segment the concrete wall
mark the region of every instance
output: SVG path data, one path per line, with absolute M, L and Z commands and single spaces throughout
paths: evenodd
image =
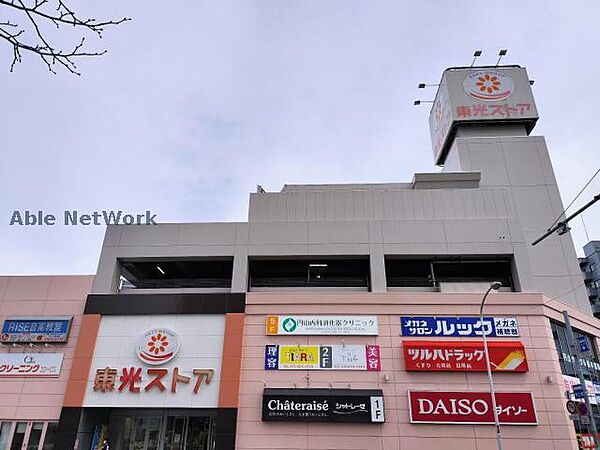
M 36 352 L 65 353 L 60 376 L 56 378 L 39 378 L 30 377 L 0 378 L 0 420 L 51 420 L 55 421 L 59 418 L 80 326 L 86 297 L 91 288 L 93 276 L 0 276 L 0 324 L 9 316 L 24 316 L 28 315 L 41 316 L 73 315 L 74 316 L 67 344 L 52 344 L 51 348 L 44 348 L 41 344 L 32 349 L 25 343 L 16 348 L 6 345 L 0 346 L 0 352 Z

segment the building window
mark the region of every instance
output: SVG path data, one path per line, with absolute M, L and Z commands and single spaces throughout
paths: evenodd
M 555 344 L 558 354 L 562 374 L 577 377 L 577 375 L 574 364 L 574 359 L 571 355 L 571 352 L 568 345 L 566 328 L 562 323 L 551 321 L 551 326 Z M 586 379 L 598 383 L 600 379 L 600 365 L 594 337 L 579 330 L 572 329 L 576 340 L 581 336 L 585 336 L 590 344 L 591 352 L 588 356 L 580 358 L 583 374 Z
M 514 290 L 511 259 L 507 257 L 492 257 L 488 258 L 482 257 L 477 258 L 460 256 L 408 258 L 396 256 L 387 256 L 386 261 L 386 270 L 387 286 L 393 288 L 417 288 L 433 290 L 443 290 L 444 286 L 450 287 L 455 286 L 469 290 L 468 285 L 488 286 L 493 280 L 502 282 L 503 290 Z
M 54 450 L 55 446 L 55 437 L 58 424 L 57 422 L 48 422 L 47 425 L 42 450 Z
M 286 258 L 252 258 L 249 262 L 249 284 L 250 290 L 255 290 L 279 288 L 306 289 L 325 289 L 338 288 L 362 290 L 369 290 L 370 282 L 369 257 L 288 257 Z
M 0 449 L 7 449 L 8 447 L 8 441 L 12 426 L 12 422 L 1 422 L 0 425 Z
M 219 258 L 184 259 L 162 259 L 150 260 L 146 259 L 136 260 L 120 260 L 121 278 L 119 290 L 132 289 L 158 289 L 181 288 L 230 288 L 231 284 L 233 268 L 233 257 L 217 257 Z

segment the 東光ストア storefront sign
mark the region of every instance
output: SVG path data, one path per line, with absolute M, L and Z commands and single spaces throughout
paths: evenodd
M 401 320 L 402 335 L 406 336 L 425 337 L 429 336 L 436 337 L 446 336 L 451 337 L 475 337 L 482 336 L 485 331 L 486 336 L 495 337 L 519 337 L 518 320 L 514 317 L 484 317 L 483 324 L 479 317 L 447 317 L 425 316 L 403 316 Z
M 52 342 L 57 343 L 62 343 L 67 342 L 72 319 L 72 316 L 62 316 L 58 317 L 48 316 L 36 316 L 34 317 L 10 317 L 5 320 L 0 335 L 0 341 L 6 343 Z
M 156 328 L 146 332 L 140 339 L 137 346 L 136 353 L 139 359 L 143 362 L 150 365 L 161 365 L 166 363 L 175 357 L 179 351 L 180 343 L 178 335 L 174 332 L 166 328 Z
M 410 423 L 464 424 L 494 424 L 491 396 L 489 392 L 443 392 L 421 391 L 408 391 Z M 504 425 L 537 425 L 537 419 L 532 394 L 524 392 L 500 392 L 495 395 L 499 416 L 500 423 Z
M 294 315 L 290 316 L 268 316 L 266 324 L 266 335 L 378 335 L 378 323 L 377 316 L 342 316 L 324 315 L 320 316 L 304 315 Z
M 384 402 L 382 390 L 323 389 L 287 389 L 265 388 L 263 394 L 263 400 L 262 421 L 330 422 L 377 423 L 385 422 Z
M 136 408 L 218 408 L 222 364 L 225 323 L 225 315 L 190 315 L 102 315 L 87 381 L 85 397 L 83 401 L 83 407 Z M 224 376 L 233 376 L 226 372 Z
M 465 371 L 482 372 L 487 371 L 483 341 L 442 341 L 434 342 L 430 341 L 404 340 L 402 344 L 406 371 Z M 525 350 L 521 342 L 515 341 L 490 341 L 488 345 L 491 369 L 497 372 L 528 372 L 528 367 Z
M 305 370 L 309 369 L 318 370 L 356 370 L 381 371 L 380 350 L 378 345 L 266 345 L 265 350 L 265 370 Z
M 0 377 L 59 377 L 64 355 L 61 353 L 0 353 Z

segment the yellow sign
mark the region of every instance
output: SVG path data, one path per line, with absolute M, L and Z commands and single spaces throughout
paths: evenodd
M 279 357 L 280 359 L 279 364 L 280 368 L 292 367 L 295 368 L 319 368 L 319 346 L 315 345 L 308 346 L 288 345 L 281 345 L 279 348 Z

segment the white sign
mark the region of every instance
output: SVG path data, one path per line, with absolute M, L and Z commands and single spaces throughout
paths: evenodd
M 64 355 L 61 353 L 0 353 L 0 377 L 59 377 Z
M 266 335 L 378 335 L 378 321 L 377 316 L 333 316 L 327 315 L 321 316 L 292 315 L 288 316 L 267 316 Z
M 143 362 L 150 365 L 162 365 L 174 358 L 179 350 L 180 343 L 179 338 L 175 332 L 165 328 L 156 328 L 146 332 L 139 340 L 136 352 L 139 359 Z
M 85 398 L 82 407 L 139 408 L 218 408 L 225 323 L 225 315 L 170 315 L 102 316 L 87 382 Z M 144 344 L 150 355 L 151 346 L 158 350 L 158 355 L 177 353 L 176 357 L 157 365 L 138 356 L 143 336 L 148 339 Z M 174 344 L 173 337 L 178 337 L 179 351 Z M 161 350 L 159 342 L 163 344 Z

